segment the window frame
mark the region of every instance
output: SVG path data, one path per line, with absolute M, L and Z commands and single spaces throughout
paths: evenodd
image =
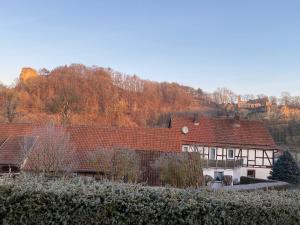
M 247 172 L 247 177 L 254 178 L 256 178 L 256 170 L 252 169 L 248 169 Z M 250 171 L 253 172 L 254 176 L 249 176 L 248 174 Z
M 213 147 L 209 148 L 209 160 L 217 160 L 217 148 L 216 147 Z M 212 156 L 211 152 L 213 149 L 215 153 L 214 154 L 214 158 L 211 158 L 211 154 Z
M 182 152 L 189 152 L 190 146 L 188 145 L 182 145 Z M 187 148 L 187 150 L 184 149 Z
M 227 159 L 233 160 L 235 157 L 235 153 L 234 149 L 230 148 L 231 149 L 227 149 Z M 229 157 L 229 151 L 232 151 L 233 155 L 232 153 L 232 157 Z

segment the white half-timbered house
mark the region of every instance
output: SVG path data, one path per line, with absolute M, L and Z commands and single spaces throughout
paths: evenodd
M 240 119 L 239 117 L 231 118 L 213 118 L 201 117 L 197 119 L 185 117 L 175 117 L 171 119 L 170 128 L 181 132 L 182 152 L 198 152 L 203 156 L 204 162 L 204 175 L 209 175 L 216 179 L 226 175 L 232 176 L 234 181 L 239 181 L 240 177 L 244 176 L 267 179 L 279 149 L 272 138 L 269 132 L 262 122 Z

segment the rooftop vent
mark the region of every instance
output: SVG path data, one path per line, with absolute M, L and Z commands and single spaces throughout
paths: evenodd
M 181 130 L 183 134 L 187 134 L 189 131 L 188 127 L 186 126 L 184 126 L 184 128 L 183 126 Z

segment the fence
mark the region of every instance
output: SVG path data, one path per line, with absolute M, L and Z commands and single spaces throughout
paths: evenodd
M 239 167 L 241 167 L 243 163 L 243 159 L 239 159 L 237 160 L 203 160 L 203 167 L 206 168 L 216 168 L 229 169 L 233 169 Z

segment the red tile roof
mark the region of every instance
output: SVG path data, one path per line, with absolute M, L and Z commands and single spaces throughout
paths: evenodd
M 66 129 L 70 133 L 72 142 L 77 146 L 77 149 L 84 150 L 94 150 L 98 148 L 110 149 L 119 148 L 124 148 L 134 150 L 145 150 L 168 151 L 177 151 L 181 149 L 180 133 L 170 129 L 166 128 L 125 128 L 109 127 L 105 128 L 101 127 L 79 126 L 73 126 Z
M 89 162 L 95 150 L 102 149 L 106 150 L 111 149 L 121 149 L 119 148 L 134 150 L 165 151 L 172 152 L 181 150 L 181 144 L 180 133 L 167 128 L 128 128 L 108 127 L 86 126 L 67 126 L 65 129 L 70 135 L 71 142 L 74 146 L 75 154 L 77 155 L 78 165 L 78 170 L 83 171 L 90 170 L 91 163 Z M 0 164 L 20 164 L 21 150 L 17 136 L 23 135 L 28 136 L 32 135 L 39 125 L 25 124 L 0 124 L 0 140 L 5 140 L 9 142 L 2 144 L 0 148 Z
M 97 154 L 96 150 L 101 149 L 107 150 L 124 148 L 122 149 L 154 151 L 165 151 L 172 152 L 181 150 L 181 146 L 180 133 L 167 128 L 122 128 L 112 127 L 108 128 L 84 126 L 76 126 L 74 127 L 68 127 L 67 129 L 71 136 L 71 141 L 75 144 L 78 156 L 78 171 L 91 171 L 93 167 L 93 162 L 90 161 L 93 157 L 93 154 Z
M 276 149 L 278 148 L 274 141 L 269 132 L 263 123 L 259 121 L 245 120 L 242 119 L 238 120 L 230 118 L 214 118 L 202 117 L 198 120 L 198 124 L 195 123 L 193 118 L 181 117 L 173 117 L 171 123 L 171 128 L 176 131 L 181 132 L 182 127 L 186 126 L 190 131 L 186 134 L 181 134 L 183 144 L 191 144 L 191 143 L 217 147 L 226 147 L 245 148 L 268 149 Z
M 3 142 L 0 148 L 0 164 L 9 164 L 18 165 L 22 159 L 20 146 L 19 145 L 18 138 L 16 137 L 9 137 Z
M 171 129 L 167 128 L 127 128 L 87 126 L 68 126 L 64 129 L 70 134 L 70 139 L 73 145 L 78 162 L 77 171 L 89 171 L 93 170 L 91 160 L 98 149 L 102 149 L 106 150 L 123 148 L 124 149 L 150 151 L 157 151 L 180 152 L 182 144 L 196 144 L 208 146 L 219 147 L 253 148 L 258 149 L 276 149 L 278 148 L 263 123 L 257 121 L 241 120 L 237 121 L 233 119 L 225 118 L 221 119 L 202 117 L 199 120 L 199 124 L 195 125 L 193 118 L 176 117 L 172 118 Z M 0 164 L 15 164 L 19 165 L 21 160 L 20 146 L 19 141 L 22 136 L 31 136 L 40 125 L 24 124 L 0 124 Z M 187 126 L 189 130 L 188 134 L 183 135 L 180 128 Z
M 27 135 L 31 134 L 33 129 L 36 127 L 38 127 L 38 125 L 29 124 L 25 123 L 13 123 L 15 124 L 7 123 L 1 123 L 0 126 L 0 139 L 4 138 L 5 139 L 9 137 L 10 136 L 18 136 Z
M 4 141 L 0 147 L 0 164 L 14 165 L 18 165 L 22 163 L 24 159 L 24 152 L 22 149 L 22 144 L 25 136 L 10 136 Z M 32 139 L 32 145 L 27 147 L 31 148 L 35 138 L 37 137 L 30 137 L 26 136 L 26 138 L 28 138 Z

